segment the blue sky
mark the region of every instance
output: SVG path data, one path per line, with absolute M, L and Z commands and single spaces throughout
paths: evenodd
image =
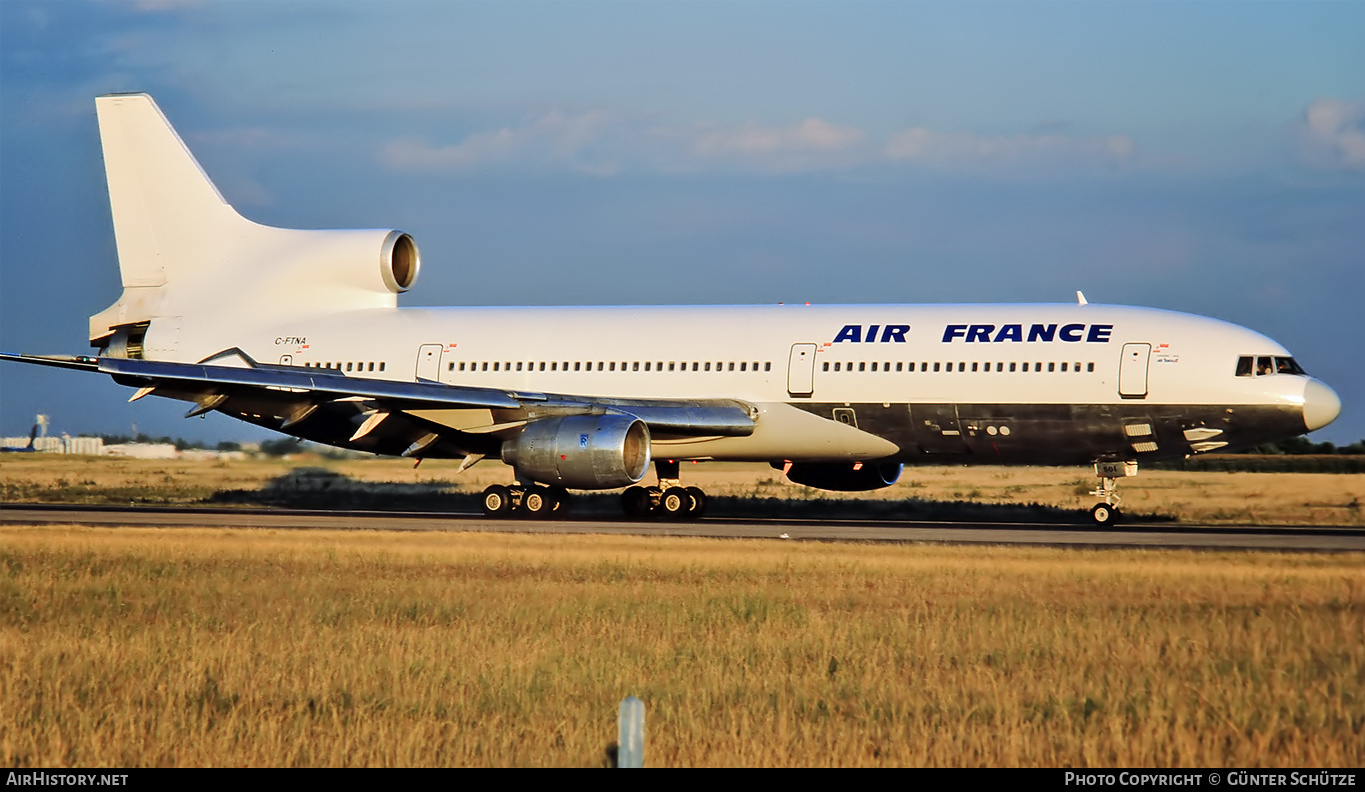
M 1314 437 L 1344 443 L 1365 437 L 1365 359 L 1358 347 L 1365 296 L 1365 46 L 1365 3 L 709 2 L 35 2 L 0 2 L 0 348 L 15 351 L 83 352 L 87 320 L 120 292 L 92 98 L 110 91 L 151 92 L 228 199 L 254 221 L 294 227 L 402 227 L 423 246 L 424 274 L 405 305 L 479 304 L 1069 301 L 1079 288 L 1093 301 L 1150 305 L 1223 318 L 1272 335 L 1343 396 L 1343 417 Z M 260 438 L 261 432 L 222 418 L 180 420 L 184 405 L 151 399 L 125 406 L 126 390 L 102 380 L 5 364 L 0 370 L 0 434 L 22 434 L 40 411 L 62 432 L 141 430 L 210 440 Z

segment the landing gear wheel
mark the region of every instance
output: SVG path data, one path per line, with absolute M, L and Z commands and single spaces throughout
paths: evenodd
M 633 519 L 647 519 L 652 508 L 652 503 L 648 493 L 643 487 L 633 486 L 626 489 L 622 495 L 622 506 L 627 517 Z
M 553 509 L 553 496 L 547 488 L 539 487 L 532 487 L 527 489 L 522 498 L 521 509 L 527 517 L 536 518 L 546 518 Z
M 657 507 L 661 516 L 667 519 L 676 519 L 690 512 L 693 500 L 686 488 L 678 487 L 672 487 L 667 490 L 663 490 L 659 498 Z
M 703 516 L 707 505 L 707 497 L 702 489 L 695 487 L 687 487 L 686 491 L 691 497 L 691 504 L 686 515 L 691 518 L 699 518 Z
M 1101 503 L 1094 506 L 1090 512 L 1093 520 L 1100 525 L 1111 525 L 1117 522 L 1121 514 L 1118 509 L 1108 504 Z
M 507 487 L 500 485 L 491 485 L 483 493 L 482 507 L 485 515 L 489 517 L 507 517 L 512 508 L 512 500 L 510 491 Z

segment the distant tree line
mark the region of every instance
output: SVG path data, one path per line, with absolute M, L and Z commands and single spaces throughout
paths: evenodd
M 1340 447 L 1329 441 L 1314 443 L 1306 436 L 1299 436 L 1284 441 L 1262 444 L 1240 452 L 1245 453 L 1268 455 L 1365 455 L 1365 439 L 1357 441 L 1349 445 Z

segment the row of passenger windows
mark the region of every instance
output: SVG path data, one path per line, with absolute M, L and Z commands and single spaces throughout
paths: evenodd
M 726 362 L 693 362 L 633 361 L 578 361 L 501 362 L 452 362 L 448 364 L 448 371 L 512 371 L 515 364 L 515 371 L 642 371 L 734 371 L 760 371 L 760 363 L 756 361 Z M 763 362 L 762 371 L 771 371 L 771 362 Z
M 355 362 L 329 362 L 303 363 L 304 367 L 324 368 L 349 372 L 353 371 L 362 372 L 368 371 L 371 372 L 377 371 L 381 372 L 385 371 L 385 362 Z
M 1262 376 L 1274 374 L 1290 374 L 1305 375 L 1306 373 L 1292 358 L 1286 357 L 1258 356 L 1243 356 L 1238 358 L 1236 376 L 1241 377 Z
M 1044 363 L 993 362 L 960 362 L 920 362 L 918 370 L 922 372 L 932 372 L 967 372 L 991 372 L 993 364 L 995 372 L 1030 372 L 1043 372 Z M 1062 371 L 1082 372 L 1082 363 L 1048 362 L 1046 371 L 1051 372 Z M 904 363 L 896 362 L 893 369 L 897 372 L 913 372 L 917 371 L 915 362 Z M 858 362 L 856 371 L 878 371 L 878 362 Z M 823 371 L 841 371 L 841 362 L 831 362 L 823 362 Z M 889 362 L 883 362 L 880 370 L 884 372 L 891 372 L 893 364 Z M 854 362 L 848 362 L 842 370 L 848 372 L 854 371 Z M 1085 366 L 1085 372 L 1094 372 L 1095 364 L 1091 362 Z

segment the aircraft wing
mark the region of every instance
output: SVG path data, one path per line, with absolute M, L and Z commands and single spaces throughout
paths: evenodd
M 281 418 L 284 432 L 328 403 L 356 402 L 366 413 L 404 413 L 439 430 L 494 435 L 511 432 L 540 417 L 581 414 L 623 414 L 638 417 L 655 432 L 683 436 L 747 436 L 753 432 L 756 409 L 744 402 L 726 399 L 617 399 L 452 385 L 429 381 L 408 382 L 348 376 L 336 370 L 260 364 L 239 353 L 243 367 L 105 357 L 13 354 L 0 352 L 0 359 L 107 374 L 120 384 L 139 388 L 133 400 L 151 394 L 196 402 L 186 417 L 221 409 Z M 481 424 L 448 420 L 449 416 L 477 411 L 492 417 Z

